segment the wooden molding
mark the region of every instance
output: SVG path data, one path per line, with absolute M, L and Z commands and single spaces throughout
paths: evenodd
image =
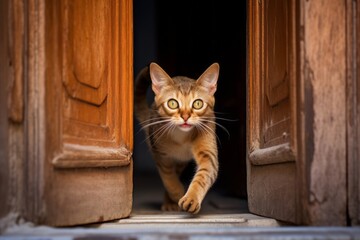
M 102 148 L 98 147 L 83 146 L 70 144 L 66 144 L 64 152 L 55 157 L 52 162 L 55 168 L 63 168 L 67 169 L 74 168 L 82 168 L 105 167 L 120 167 L 129 165 L 131 160 L 132 153 L 125 147 L 121 147 L 117 149 Z
M 249 158 L 251 164 L 256 165 L 264 165 L 281 163 L 290 162 L 294 162 L 295 160 L 295 156 L 291 148 L 289 143 L 287 143 L 263 149 L 257 149 L 250 153 Z

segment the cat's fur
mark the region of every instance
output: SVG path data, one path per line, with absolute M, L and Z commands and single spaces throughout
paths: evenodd
M 216 180 L 218 172 L 218 156 L 215 129 L 215 115 L 213 110 L 215 102 L 214 94 L 216 90 L 219 71 L 219 65 L 214 63 L 196 80 L 181 76 L 171 78 L 157 63 L 151 63 L 149 67 L 145 67 L 137 76 L 135 88 L 135 114 L 146 133 L 147 140 L 164 186 L 166 190 L 164 203 L 161 208 L 166 211 L 175 211 L 182 210 L 192 213 L 198 213 L 204 198 L 209 189 Z M 196 172 L 186 192 L 179 178 L 180 174 L 191 159 L 196 161 Z M 155 96 L 154 103 L 149 108 L 146 99 L 146 93 L 150 82 Z

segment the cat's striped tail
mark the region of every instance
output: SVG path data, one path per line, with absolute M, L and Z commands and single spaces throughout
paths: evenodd
M 136 118 L 141 122 L 139 123 L 143 122 L 149 118 L 150 110 L 147 101 L 146 97 L 148 88 L 151 82 L 149 71 L 149 67 L 147 66 L 140 71 L 137 76 L 135 82 L 134 104 L 135 114 Z

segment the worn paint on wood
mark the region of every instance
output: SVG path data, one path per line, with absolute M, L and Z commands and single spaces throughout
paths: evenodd
M 302 66 L 300 74 L 304 93 L 302 101 L 302 107 L 305 123 L 302 143 L 303 151 L 301 161 L 304 177 L 302 188 L 304 192 L 302 201 L 306 210 L 303 221 L 312 225 L 346 225 L 346 219 L 346 99 L 346 37 L 345 6 L 344 1 L 304 1 L 301 6 L 303 37 L 301 44 L 301 57 L 300 61 Z

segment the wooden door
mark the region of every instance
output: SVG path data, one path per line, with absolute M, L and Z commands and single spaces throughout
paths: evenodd
M 296 135 L 295 128 L 296 124 L 294 116 L 295 106 L 294 86 L 295 80 L 294 64 L 295 60 L 294 31 L 294 1 L 269 0 L 260 2 L 256 1 L 249 1 L 249 23 L 248 27 L 249 45 L 249 79 L 248 86 L 249 90 L 248 123 L 248 147 L 249 151 L 248 166 L 248 188 L 249 210 L 255 213 L 291 222 L 295 222 L 295 190 L 296 172 L 294 152 L 294 139 Z
M 46 1 L 29 1 L 28 22 L 28 60 L 27 86 L 28 98 L 26 106 L 27 156 L 27 183 L 29 187 L 26 196 L 29 200 L 27 204 L 27 217 L 38 223 L 60 226 L 111 220 L 129 216 L 132 206 L 132 111 L 132 53 L 132 0 L 117 1 L 111 0 L 80 0 Z
M 299 0 L 269 0 L 265 1 L 248 1 L 248 162 L 248 194 L 249 208 L 251 212 L 285 221 L 310 225 L 347 225 L 347 164 L 349 153 L 347 146 L 357 143 L 346 136 L 347 127 L 346 111 L 349 107 L 346 102 L 346 84 L 352 81 L 349 74 L 354 65 L 346 59 L 351 59 L 353 46 L 347 42 L 353 40 L 352 28 L 347 27 L 346 21 L 351 15 L 347 15 L 355 6 L 338 0 L 324 2 Z M 357 160 L 353 159 L 351 163 L 358 167 Z M 357 194 L 358 190 L 354 186 L 352 194 Z M 355 103 L 354 98 L 348 97 L 349 102 Z M 357 200 L 349 201 L 355 205 Z

